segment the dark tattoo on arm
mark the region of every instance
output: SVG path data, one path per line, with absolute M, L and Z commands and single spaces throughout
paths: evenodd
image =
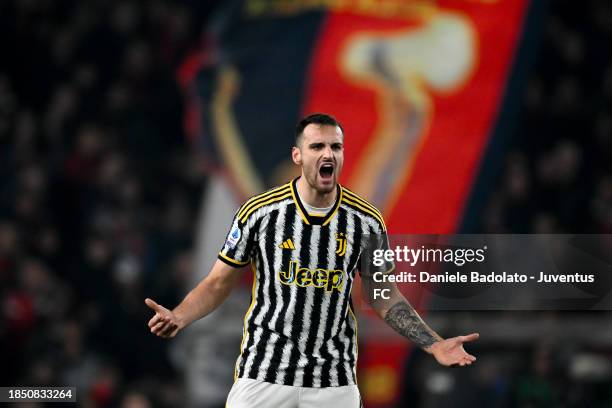
M 411 305 L 404 301 L 400 301 L 390 308 L 386 314 L 384 319 L 390 327 L 403 336 L 406 337 L 418 345 L 423 348 L 428 347 L 440 339 L 423 321 Z

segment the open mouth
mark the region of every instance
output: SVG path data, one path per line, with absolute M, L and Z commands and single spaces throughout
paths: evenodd
M 325 163 L 323 164 L 322 164 L 319 170 L 319 172 L 320 176 L 324 179 L 328 179 L 332 177 L 334 170 L 334 165 L 331 163 Z

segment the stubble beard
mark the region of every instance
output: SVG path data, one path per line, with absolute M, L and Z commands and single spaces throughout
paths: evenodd
M 334 174 L 333 178 L 333 182 L 328 186 L 323 186 L 318 183 L 318 173 L 315 172 L 312 177 L 305 176 L 306 180 L 309 186 L 316 191 L 320 195 L 328 194 L 332 192 L 336 189 L 337 182 Z

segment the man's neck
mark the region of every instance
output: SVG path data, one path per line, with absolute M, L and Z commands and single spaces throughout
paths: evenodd
M 311 206 L 320 208 L 324 208 L 329 206 L 333 204 L 336 200 L 337 188 L 334 188 L 331 192 L 327 193 L 320 193 L 310 186 L 303 175 L 297 180 L 297 189 L 301 199 L 305 202 Z

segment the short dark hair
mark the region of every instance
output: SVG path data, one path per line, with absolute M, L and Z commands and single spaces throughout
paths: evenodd
M 309 115 L 308 115 L 301 119 L 296 126 L 295 131 L 295 146 L 298 146 L 304 130 L 309 124 L 326 125 L 339 127 L 344 136 L 344 130 L 342 126 L 333 116 L 323 113 L 314 113 Z

